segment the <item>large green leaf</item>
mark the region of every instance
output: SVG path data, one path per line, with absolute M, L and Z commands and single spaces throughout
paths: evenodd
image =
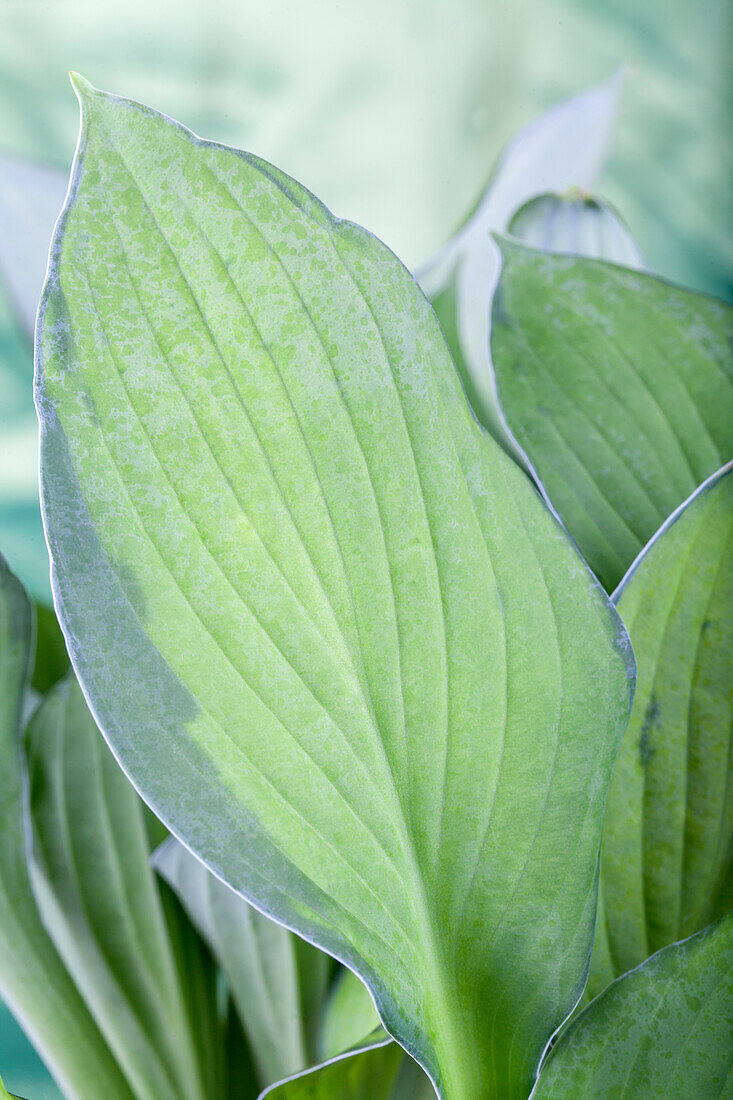
M 281 1082 L 264 1091 L 260 1100 L 334 1100 L 435 1100 L 435 1092 L 430 1081 L 416 1063 L 395 1042 L 385 1041 L 384 1033 L 377 1032 L 360 1046 L 349 1051 L 288 1081 Z
M 171 837 L 154 854 L 154 866 L 175 891 L 196 926 L 212 950 L 226 976 L 258 1069 L 261 1087 L 297 1072 L 317 1061 L 316 1034 L 328 986 L 330 958 L 252 908 L 243 898 L 218 879 L 178 841 Z M 357 1039 L 375 1028 L 377 1021 L 371 1020 L 371 1026 L 360 1032 Z
M 69 674 L 52 689 L 32 716 L 25 735 L 32 840 L 30 870 L 33 887 L 45 925 L 139 1100 L 205 1100 L 223 1094 L 223 1033 L 218 1024 L 214 967 L 172 896 L 162 894 L 149 862 L 150 852 L 144 808 L 100 736 L 73 675 Z
M 114 1100 L 134 1100 L 131 1091 L 65 969 L 39 918 L 27 871 L 23 819 L 19 743 L 19 729 L 23 695 L 31 663 L 32 611 L 25 591 L 0 558 L 0 836 L 0 992 L 24 1026 L 67 1095 L 78 1100 L 98 1094 Z
M 298 184 L 252 156 L 204 142 L 153 111 L 78 84 L 83 101 L 83 133 L 68 207 L 60 224 L 40 320 L 37 400 L 42 422 L 42 490 L 57 605 L 77 670 L 107 739 L 140 790 L 173 832 L 231 886 L 358 972 L 369 986 L 383 1020 L 451 1098 L 526 1095 L 546 1040 L 580 995 L 591 935 L 602 806 L 629 704 L 632 657 L 619 618 L 524 475 L 482 431 L 469 412 L 434 315 L 410 275 L 377 239 L 331 214 Z
M 733 702 L 733 475 L 731 466 L 711 479 L 672 517 L 633 565 L 614 597 L 631 637 L 638 665 L 638 681 L 631 717 L 614 772 L 604 823 L 601 878 L 604 904 L 599 919 L 589 985 L 591 995 L 668 944 L 687 937 L 729 910 L 733 902 L 733 793 L 730 782 Z
M 603 260 L 642 270 L 644 262 L 629 229 L 610 205 L 575 187 L 564 194 L 546 194 L 535 197 L 518 209 L 508 224 L 508 233 L 533 248 Z
M 697 486 L 733 455 L 733 308 L 718 301 L 674 287 L 656 278 L 598 261 L 540 253 L 503 239 L 503 268 L 493 310 L 492 348 L 499 398 L 506 420 L 554 506 L 607 590 L 611 592 L 652 535 Z
M 519 132 L 507 146 L 475 211 L 458 232 L 418 273 L 420 284 L 436 310 L 474 412 L 480 421 L 509 452 L 520 458 L 497 401 L 495 380 L 490 355 L 491 305 L 500 270 L 500 252 L 490 233 L 505 229 L 513 213 L 531 197 L 550 190 L 562 191 L 573 186 L 590 187 L 601 166 L 621 87 L 618 77 L 557 105 Z
M 586 1008 L 560 1037 L 540 1075 L 531 1100 L 716 1100 L 730 1096 L 733 1082 L 733 970 L 730 965 L 733 948 L 733 914 L 685 941 L 666 947 L 629 974 L 618 979 Z

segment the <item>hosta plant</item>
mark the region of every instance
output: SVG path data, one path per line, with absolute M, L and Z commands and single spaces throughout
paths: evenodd
M 9 849 L 0 873 L 0 937 L 21 922 L 24 947 L 0 979 L 70 1097 L 92 1097 L 103 1072 L 107 1097 L 331 1097 L 464 1100 L 561 1096 L 720 1096 L 730 1087 L 733 800 L 730 795 L 731 507 L 732 372 L 730 308 L 638 272 L 641 260 L 614 213 L 602 208 L 573 193 L 525 206 L 526 186 L 517 185 L 514 237 L 499 240 L 504 267 L 494 296 L 496 249 L 489 198 L 421 284 L 364 228 L 336 218 L 302 186 L 253 155 L 210 143 L 146 107 L 99 92 L 76 76 L 83 126 L 66 204 L 55 233 L 36 334 L 36 401 L 41 429 L 41 490 L 54 600 L 74 668 L 40 700 L 25 690 L 33 646 L 31 609 L 18 581 L 3 568 L 0 610 Z M 454 359 L 485 400 L 472 413 Z M 604 259 L 609 238 L 635 265 L 624 269 Z M 70 1006 L 55 1041 L 48 1003 Z M 47 975 L 48 994 L 27 989 L 33 966 Z M 592 259 L 535 249 L 531 243 L 591 252 Z M 555 233 L 558 206 L 575 236 Z

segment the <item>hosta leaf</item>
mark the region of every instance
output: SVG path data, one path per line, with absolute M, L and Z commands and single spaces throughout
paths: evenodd
M 334 983 L 326 1006 L 319 1038 L 319 1051 L 321 1059 L 325 1060 L 353 1047 L 379 1025 L 372 1000 L 365 986 L 353 972 L 343 968 Z
M 586 1008 L 561 1036 L 541 1074 L 531 1100 L 663 1100 L 714 1100 L 729 1096 L 733 1072 L 733 971 L 730 964 L 733 947 L 733 915 L 689 939 L 665 948 L 630 973 L 618 979 Z
M 175 891 L 197 928 L 211 948 L 226 976 L 258 1069 L 261 1086 L 300 1071 L 317 1060 L 315 1035 L 328 985 L 330 961 L 327 956 L 255 910 L 240 896 L 219 880 L 179 842 L 170 837 L 154 854 L 154 866 Z M 358 1034 L 359 1040 L 379 1022 L 372 1020 L 371 1026 Z
M 290 1080 L 276 1084 L 263 1093 L 259 1100 L 336 1100 L 409 1100 L 435 1100 L 435 1092 L 431 1083 L 415 1061 L 408 1056 L 397 1043 L 384 1040 L 384 1034 L 376 1032 L 370 1045 L 363 1045 Z
M 630 231 L 611 206 L 576 188 L 564 194 L 545 194 L 532 199 L 515 213 L 508 225 L 508 232 L 524 244 L 534 248 L 604 260 L 640 270 L 645 265 Z
M 436 310 L 476 416 L 512 454 L 516 451 L 496 398 L 496 387 L 490 355 L 491 304 L 500 269 L 500 252 L 490 232 L 505 229 L 513 213 L 531 197 L 550 190 L 562 191 L 572 186 L 590 187 L 601 165 L 621 88 L 619 77 L 557 105 L 519 132 L 509 143 L 475 212 L 455 235 L 418 274 L 420 284 Z
M 472 419 L 433 313 L 407 271 L 380 242 L 353 224 L 338 221 L 296 182 L 249 155 L 206 143 L 148 109 L 80 85 L 84 127 L 70 201 L 59 228 L 40 324 L 37 401 L 42 422 L 42 491 L 58 609 L 81 681 L 116 755 L 172 832 L 235 889 L 358 972 L 369 986 L 385 1024 L 426 1067 L 446 1098 L 525 1095 L 546 1041 L 579 996 L 591 932 L 602 805 L 630 699 L 630 651 L 618 617 L 527 480 Z
M 500 402 L 508 423 L 554 506 L 606 589 L 611 592 L 651 536 L 696 487 L 733 455 L 733 308 L 721 302 L 677 288 L 655 278 L 598 261 L 539 253 L 504 239 L 501 282 L 494 303 L 492 349 Z
M 56 684 L 35 712 L 26 730 L 30 820 L 32 828 L 31 880 L 46 927 L 137 1097 L 152 1100 L 197 1100 L 222 1095 L 221 1029 L 218 1025 L 213 967 L 172 896 L 161 896 L 155 874 L 149 866 L 149 850 L 143 806 L 102 740 L 72 674 Z
M 638 681 L 631 717 L 614 772 L 604 823 L 601 878 L 604 903 L 599 919 L 589 987 L 592 996 L 617 975 L 631 969 L 663 946 L 691 935 L 730 909 L 733 902 L 733 794 L 730 783 L 731 721 L 733 714 L 733 473 L 730 466 L 709 480 L 665 525 L 636 562 L 613 597 L 631 635 L 638 666 Z
M 115 1100 L 133 1100 L 133 1096 L 92 1018 L 78 994 L 40 920 L 27 871 L 23 819 L 19 745 L 19 728 L 24 689 L 31 666 L 32 609 L 23 589 L 0 556 L 0 836 L 0 993 L 26 1030 L 67 1095 L 78 1100 L 97 1094 Z

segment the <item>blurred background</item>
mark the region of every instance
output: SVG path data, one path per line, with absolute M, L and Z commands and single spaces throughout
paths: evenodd
M 32 402 L 32 319 L 19 306 L 6 264 L 12 263 L 40 287 L 48 240 L 76 140 L 78 110 L 66 73 L 75 68 L 99 87 L 150 103 L 188 125 L 200 135 L 252 150 L 301 180 L 338 214 L 362 223 L 384 239 L 413 270 L 426 261 L 463 221 L 483 191 L 499 152 L 514 131 L 556 101 L 626 69 L 621 107 L 599 191 L 620 209 L 652 270 L 677 282 L 729 299 L 733 294 L 733 244 L 730 231 L 731 26 L 733 7 L 723 0 L 502 0 L 158 0 L 0 0 L 0 236 L 14 243 L 0 268 L 0 547 L 40 604 L 49 602 L 48 567 L 37 504 L 34 413 Z M 10 1089 L 37 1100 L 59 1096 L 8 1011 L 0 1010 L 0 1058 Z M 36 187 L 48 175 L 46 198 Z

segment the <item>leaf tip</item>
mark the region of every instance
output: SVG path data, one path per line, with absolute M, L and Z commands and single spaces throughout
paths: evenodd
M 492 230 L 490 234 L 500 253 L 503 264 L 513 255 L 522 250 L 522 245 L 518 240 L 501 232 Z
M 84 77 L 73 70 L 69 72 L 69 79 L 76 95 L 82 105 L 94 96 L 99 94 L 98 90 Z

